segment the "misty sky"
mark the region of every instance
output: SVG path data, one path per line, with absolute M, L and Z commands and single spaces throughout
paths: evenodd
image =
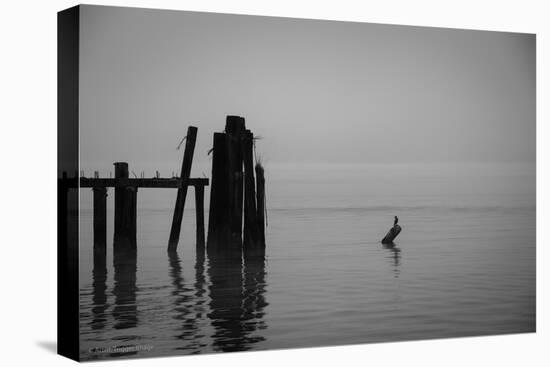
M 396 163 L 419 162 L 535 162 L 535 35 L 356 23 L 88 6 L 81 9 L 80 88 L 80 120 L 81 170 L 110 170 L 114 161 L 127 161 L 138 171 L 158 168 L 163 170 L 178 169 L 183 151 L 175 149 L 191 123 L 199 127 L 194 165 L 210 176 L 208 151 L 211 147 L 213 131 L 222 131 L 228 114 L 245 116 L 248 129 L 264 138 L 257 143 L 258 152 L 266 163 Z

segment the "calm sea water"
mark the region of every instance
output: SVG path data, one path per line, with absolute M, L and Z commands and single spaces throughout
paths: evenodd
M 138 258 L 113 265 L 112 247 L 108 244 L 107 270 L 93 269 L 91 193 L 82 192 L 80 283 L 81 355 L 86 360 L 117 357 L 207 353 L 225 351 L 257 350 L 524 332 L 535 331 L 535 164 L 497 165 L 295 165 L 279 166 L 266 164 L 268 218 L 266 255 L 249 261 L 216 259 L 195 254 L 193 191 L 189 192 L 178 254 L 169 256 L 166 251 L 175 194 L 174 190 L 142 189 L 138 194 Z M 393 223 L 393 215 L 399 216 L 403 230 L 393 248 L 384 247 L 379 242 Z M 108 235 L 112 238 L 112 202 L 109 202 Z M 113 349 L 125 345 L 131 349 Z

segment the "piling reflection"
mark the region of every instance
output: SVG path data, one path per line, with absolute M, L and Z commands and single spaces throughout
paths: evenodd
M 401 256 L 401 249 L 398 247 L 393 243 L 389 244 L 383 244 L 383 248 L 387 250 L 389 254 L 388 258 L 389 258 L 392 265 L 393 265 L 393 269 L 394 277 L 398 278 L 400 274 Z
M 92 284 L 92 319 L 90 323 L 93 330 L 100 330 L 105 328 L 107 319 L 106 315 L 107 305 L 107 292 L 106 294 L 107 287 L 106 283 L 107 279 L 107 271 L 104 253 L 94 253 L 94 265 L 92 275 L 93 279 Z
M 268 304 L 265 298 L 265 278 L 266 274 L 265 267 L 265 248 L 257 248 L 259 249 L 248 250 L 244 256 L 244 291 L 243 314 L 243 321 L 245 326 L 245 330 L 250 334 L 254 333 L 257 330 L 265 329 L 267 326 L 264 319 L 265 312 L 265 308 Z M 251 344 L 263 341 L 265 338 L 261 336 L 247 336 L 247 343 Z
M 253 344 L 263 341 L 264 337 L 254 336 L 255 331 L 266 327 L 265 321 L 263 321 L 264 309 L 267 305 L 265 298 L 265 257 L 263 253 L 259 253 L 245 257 L 244 268 L 241 250 L 223 249 L 209 249 L 208 254 L 209 267 L 208 272 L 210 283 L 209 291 L 210 295 L 210 312 L 208 316 L 214 329 L 212 337 L 215 351 L 243 351 L 251 349 Z
M 182 342 L 174 349 L 181 350 L 192 350 L 197 351 L 206 345 L 200 340 L 203 336 L 200 329 L 200 321 L 202 317 L 202 312 L 200 312 L 199 298 L 196 298 L 196 293 L 194 289 L 186 286 L 182 273 L 181 261 L 176 251 L 168 251 L 170 270 L 170 275 L 173 287 L 172 294 L 174 298 L 174 307 L 175 315 L 172 317 L 178 322 L 177 331 L 175 338 Z M 199 285 L 196 284 L 202 280 L 196 280 L 194 287 L 203 287 L 203 283 Z M 205 281 L 203 276 L 202 282 Z
M 206 291 L 205 262 L 205 252 L 204 245 L 198 246 L 197 250 L 195 268 L 195 284 L 194 282 L 195 310 L 197 319 L 201 320 L 205 319 L 206 315 L 206 304 L 205 295 Z M 204 335 L 199 335 L 200 338 Z
M 114 301 L 113 316 L 115 320 L 114 329 L 124 329 L 135 328 L 138 322 L 136 299 L 136 293 L 137 251 L 125 249 L 127 250 L 115 250 L 113 253 L 114 275 L 114 283 L 113 294 L 115 299 Z

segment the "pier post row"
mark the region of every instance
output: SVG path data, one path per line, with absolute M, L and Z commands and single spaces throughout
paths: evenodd
M 197 133 L 197 127 L 188 126 L 180 177 L 161 178 L 157 169 L 154 178 L 146 178 L 142 172 L 139 179 L 134 173 L 135 178 L 129 178 L 130 169 L 127 162 L 114 162 L 114 178 L 101 178 L 98 170 L 93 172 L 93 178 L 84 177 L 83 171 L 80 177 L 68 178 L 65 171 L 60 179 L 58 196 L 61 216 L 60 220 L 61 236 L 65 234 L 67 200 L 69 189 L 92 188 L 93 194 L 93 231 L 94 263 L 105 264 L 107 244 L 107 208 L 108 188 L 114 188 L 114 225 L 113 248 L 115 252 L 135 251 L 137 247 L 137 194 L 139 188 L 169 188 L 178 189 L 173 213 L 168 245 L 168 252 L 176 251 L 179 241 L 188 187 L 193 186 L 195 190 L 196 226 L 196 247 L 198 256 L 204 256 L 205 249 L 229 251 L 236 254 L 245 253 L 256 253 L 265 249 L 265 185 L 264 170 L 260 163 L 254 164 L 254 134 L 245 128 L 245 118 L 238 116 L 227 116 L 224 133 L 214 133 L 212 153 L 212 186 L 210 192 L 209 218 L 207 235 L 205 234 L 204 205 L 204 187 L 209 185 L 209 178 L 190 178 Z

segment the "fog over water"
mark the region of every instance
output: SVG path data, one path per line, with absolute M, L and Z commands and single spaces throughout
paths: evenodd
M 85 6 L 81 16 L 80 98 L 81 146 L 82 168 L 90 174 L 96 169 L 107 173 L 114 161 L 126 161 L 139 172 L 143 170 L 152 175 L 157 168 L 166 175 L 179 167 L 182 153 L 175 150 L 190 123 L 199 127 L 195 165 L 209 166 L 208 150 L 212 147 L 212 132 L 223 130 L 225 116 L 231 114 L 244 116 L 255 135 L 264 137 L 256 148 L 267 163 L 332 163 L 533 162 L 535 157 L 535 35 L 523 34 L 262 17 Z

